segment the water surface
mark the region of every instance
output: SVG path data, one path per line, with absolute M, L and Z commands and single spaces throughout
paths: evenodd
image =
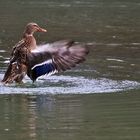
M 36 22 L 42 27 L 47 28 L 48 32 L 46 34 L 42 33 L 35 34 L 38 44 L 46 43 L 64 39 L 72 39 L 82 43 L 86 43 L 91 50 L 86 62 L 71 70 L 49 77 L 40 78 L 34 85 L 27 76 L 22 85 L 15 84 L 9 85 L 0 84 L 0 138 L 4 140 L 26 140 L 30 139 L 37 140 L 45 140 L 47 139 L 54 140 L 58 139 L 63 140 L 79 139 L 88 140 L 92 139 L 99 140 L 127 140 L 140 140 L 140 125 L 139 121 L 140 115 L 139 111 L 140 97 L 140 39 L 140 4 L 139 0 L 73 0 L 43 0 L 39 1 L 35 0 L 11 0 L 5 0 L 0 2 L 0 77 L 1 80 L 7 67 L 7 60 L 9 59 L 12 46 L 20 40 L 25 26 L 29 22 Z
M 44 140 L 48 139 L 53 140 L 57 139 L 68 140 L 72 139 L 85 140 L 93 139 L 102 140 L 112 140 L 110 139 L 119 140 L 125 139 L 129 140 L 134 139 L 138 140 L 140 137 L 139 130 L 140 132 L 140 124 L 139 120 L 140 114 L 139 110 L 140 106 L 140 96 L 138 91 L 133 91 L 133 93 L 129 92 L 118 94 L 95 94 L 83 95 L 85 94 L 77 95 L 68 94 L 70 95 L 63 94 L 59 95 L 13 95 L 0 95 L 0 104 L 1 108 L 0 117 L 0 135 L 1 139 L 8 140 L 16 140 L 20 139 L 25 140 L 29 139 L 36 140 Z

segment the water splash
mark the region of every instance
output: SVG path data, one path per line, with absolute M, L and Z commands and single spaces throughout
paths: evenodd
M 92 79 L 90 79 L 80 76 L 77 77 L 60 75 L 61 76 L 53 76 L 45 78 L 43 78 L 39 80 L 35 83 L 33 84 L 30 80 L 30 79 L 26 77 L 24 81 L 24 84 L 20 85 L 16 85 L 14 84 L 10 85 L 6 85 L 6 86 L 1 84 L 0 87 L 0 94 L 43 94 L 81 94 L 100 93 L 115 92 L 128 90 L 138 88 L 140 87 L 140 83 L 135 81 L 130 81 L 126 80 L 122 81 L 118 81 L 104 78 Z

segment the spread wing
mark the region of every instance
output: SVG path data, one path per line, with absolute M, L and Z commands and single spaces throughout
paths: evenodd
M 47 75 L 53 74 L 59 72 L 61 72 L 76 66 L 76 64 L 78 64 L 84 61 L 85 59 L 86 54 L 88 53 L 88 49 L 86 48 L 84 44 L 77 44 L 72 41 L 64 40 L 62 41 L 60 41 L 49 44 L 38 46 L 38 48 L 32 51 L 32 53 L 28 55 L 28 76 L 34 81 L 39 77 L 46 74 Z

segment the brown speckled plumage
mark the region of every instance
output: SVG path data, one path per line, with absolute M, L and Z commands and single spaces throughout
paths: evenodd
M 34 81 L 39 77 L 43 75 L 48 74 L 47 75 L 56 73 L 57 72 L 61 72 L 76 66 L 76 64 L 78 64 L 84 61 L 85 57 L 88 53 L 88 49 L 87 49 L 85 44 L 77 43 L 73 41 L 69 40 L 63 40 L 48 44 L 45 44 L 37 47 L 35 37 L 34 39 L 33 33 L 38 31 L 41 32 L 47 32 L 46 30 L 41 28 L 35 23 L 28 23 L 23 34 L 23 39 L 20 41 L 13 47 L 12 54 L 9 65 L 2 81 L 2 82 L 6 83 L 10 83 L 14 82 L 21 83 L 26 74 L 27 74 L 32 81 Z
M 31 50 L 36 48 L 36 41 L 33 35 L 34 32 L 39 31 L 46 32 L 46 30 L 41 28 L 35 23 L 28 23 L 23 34 L 23 39 L 16 44 L 13 48 L 12 50 L 10 62 L 6 72 L 2 81 L 2 82 L 7 83 L 12 83 L 14 81 L 20 83 L 26 74 L 27 72 L 27 65 L 28 61 L 27 60 L 27 56 L 30 52 L 31 54 Z

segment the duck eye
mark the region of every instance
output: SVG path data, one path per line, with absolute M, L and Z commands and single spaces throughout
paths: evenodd
M 32 26 L 37 27 L 38 27 L 36 24 Z

